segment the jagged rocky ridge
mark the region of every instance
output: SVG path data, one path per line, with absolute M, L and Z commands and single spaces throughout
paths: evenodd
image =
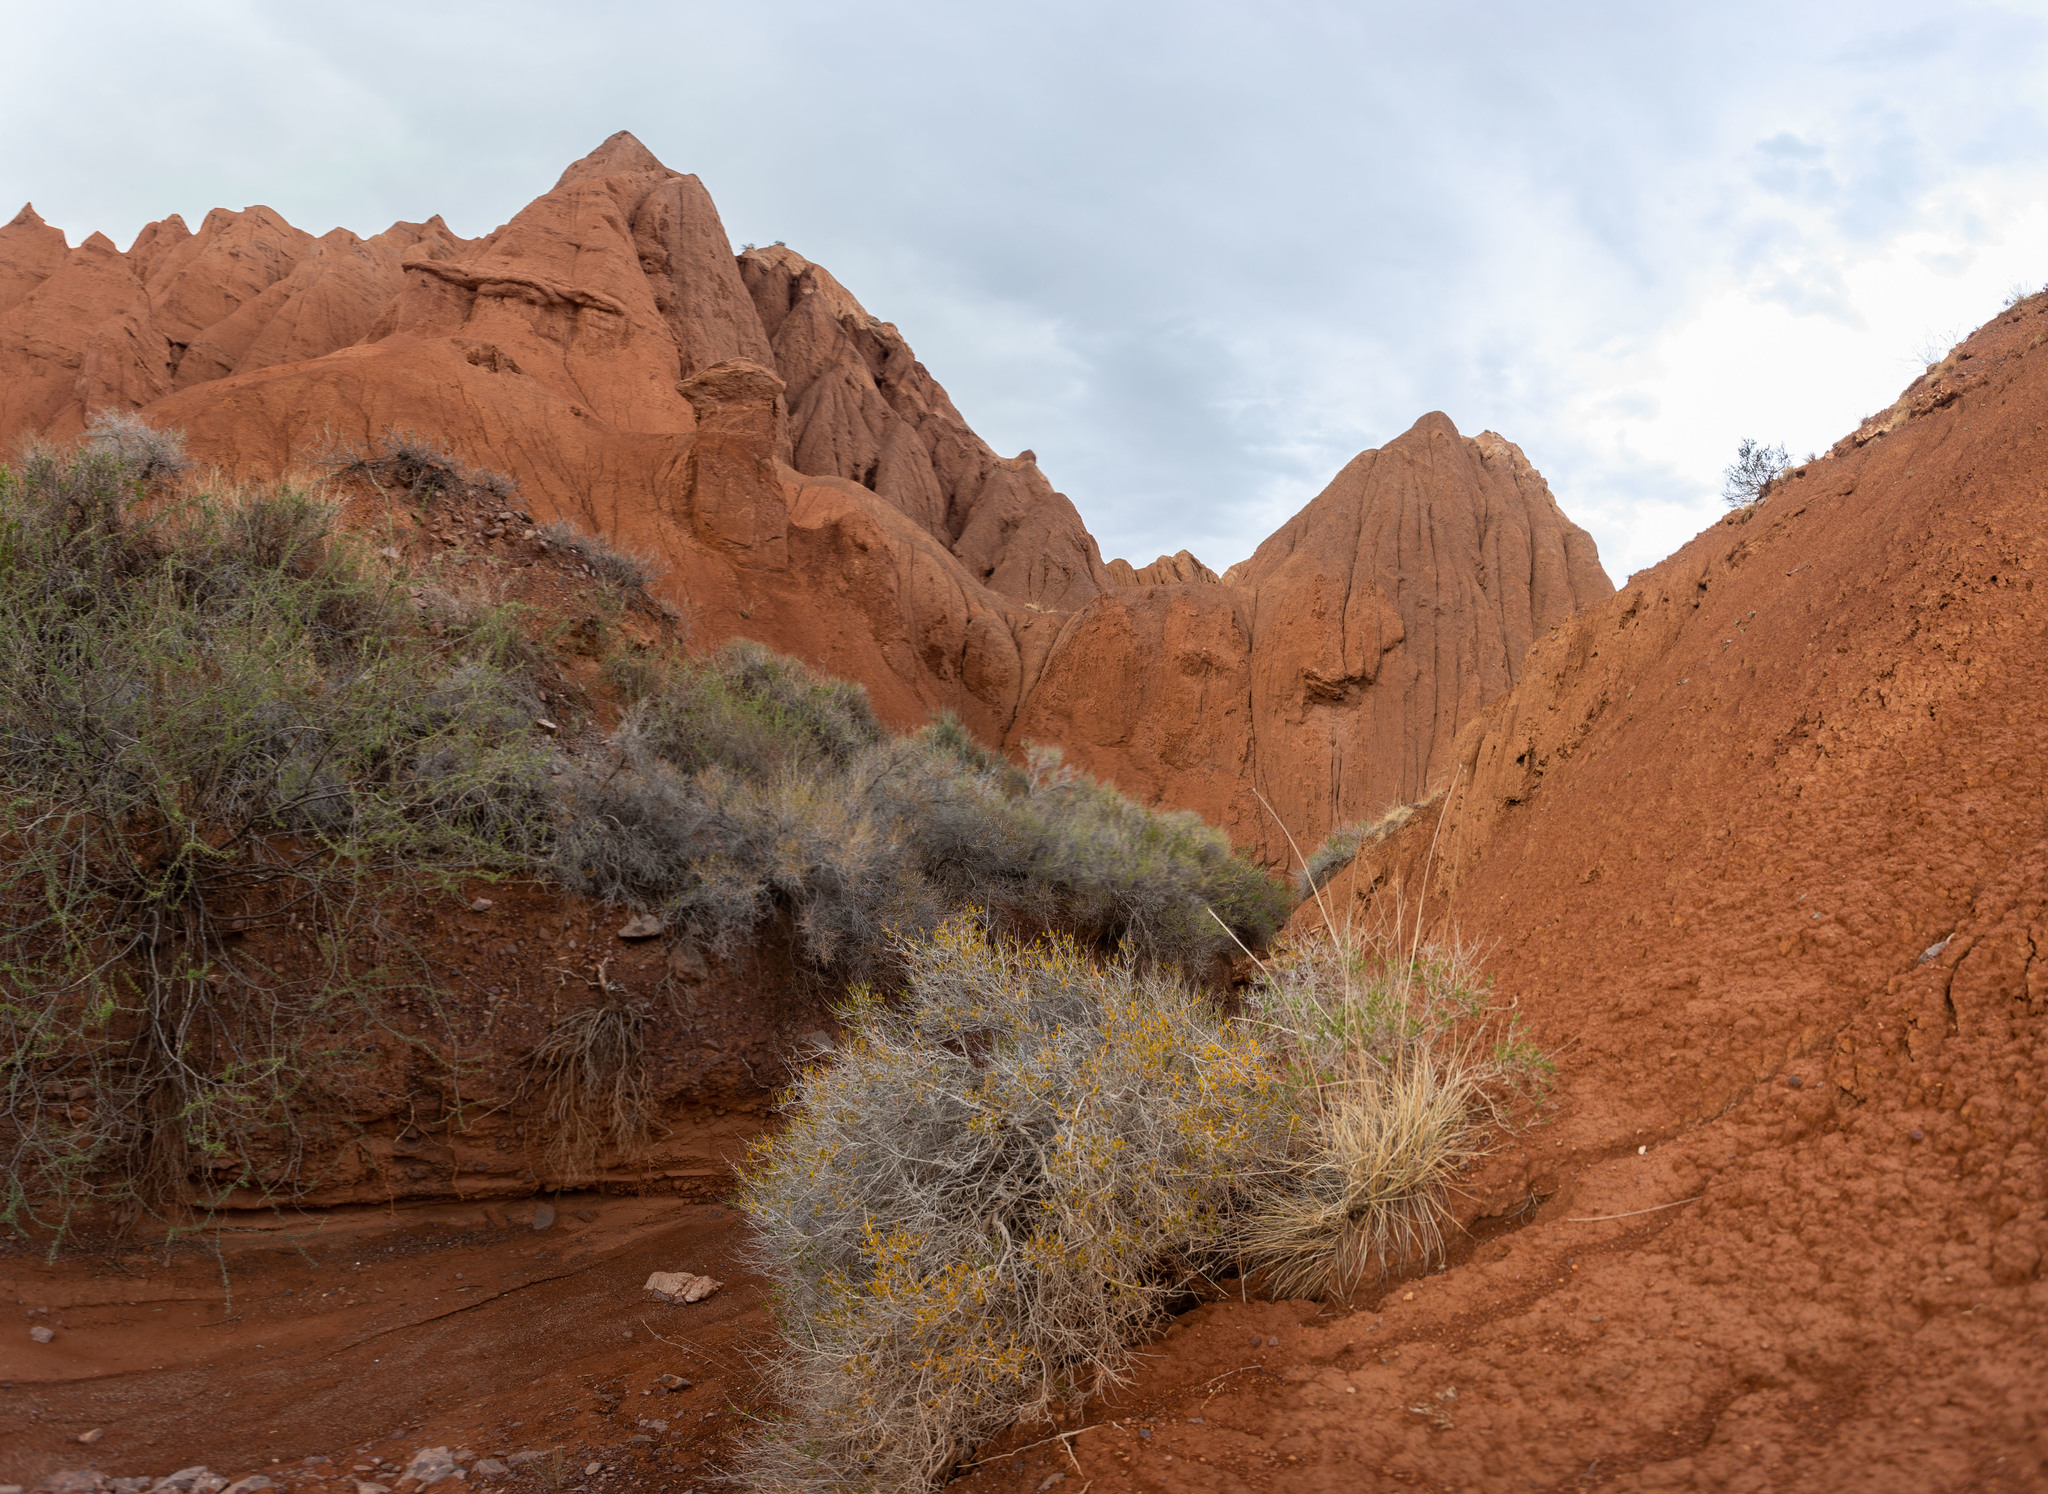
M 1139 568 L 1102 558 L 1095 540 L 1028 451 L 1004 458 L 976 435 L 894 326 L 870 314 L 829 272 L 782 245 L 733 254 L 708 192 L 622 132 L 567 169 L 554 187 L 484 239 L 463 240 L 436 218 L 361 238 L 340 228 L 316 240 L 265 207 L 211 212 L 195 233 L 175 216 L 148 226 L 125 254 L 98 233 L 74 249 L 28 207 L 0 231 L 0 440 L 74 434 L 94 411 L 125 408 L 188 431 L 195 456 L 259 477 L 290 470 L 322 447 L 396 428 L 426 432 L 519 479 L 537 518 L 565 517 L 666 560 L 669 599 L 690 606 L 703 642 L 745 634 L 867 685 L 884 717 L 903 725 L 952 707 L 989 743 L 1047 740 L 1141 799 L 1197 809 L 1276 859 L 1285 851 L 1257 788 L 1302 839 L 1420 792 L 1461 725 L 1515 681 L 1529 640 L 1612 591 L 1588 536 L 1566 518 L 1520 450 L 1495 434 L 1463 439 L 1441 413 L 1353 463 L 1251 558 L 1220 577 L 1186 551 Z

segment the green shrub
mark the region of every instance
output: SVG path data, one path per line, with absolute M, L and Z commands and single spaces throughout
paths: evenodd
M 128 504 L 139 480 L 129 455 L 91 438 L 74 455 L 32 451 L 0 484 L 0 872 L 0 1153 L 7 1161 L 1 1219 L 60 1226 L 84 1203 L 171 1208 L 239 1188 L 288 1193 L 299 1186 L 305 1091 L 321 1061 L 361 1038 L 360 1006 L 372 993 L 432 983 L 383 910 L 406 893 L 531 862 L 551 833 L 545 762 L 524 683 L 493 661 L 505 629 L 486 618 L 431 639 L 412 620 L 403 595 L 332 528 L 332 511 L 295 491 L 185 496 L 140 519 Z M 265 929 L 295 947 L 291 971 L 267 967 L 238 936 Z
M 1164 1319 L 1168 1303 L 1215 1263 L 1239 1179 L 1288 1147 L 1293 1102 L 1248 1028 L 1220 1021 L 1186 985 L 1125 960 L 1103 964 L 1060 935 L 1027 943 L 986 936 L 970 916 L 900 948 L 905 988 L 897 1002 L 860 992 L 842 1014 L 847 1030 L 834 1057 L 804 1073 L 787 1100 L 788 1126 L 754 1148 L 740 1198 L 757 1231 L 761 1269 L 774 1278 L 784 1342 L 769 1379 L 785 1412 L 748 1445 L 741 1471 L 750 1488 L 924 1490 L 988 1435 L 1120 1382 L 1134 1346 Z
M 887 738 L 860 685 L 818 675 L 796 660 L 777 654 L 750 640 L 732 640 L 704 660 L 679 661 L 659 688 L 650 692 L 623 726 L 619 738 L 631 751 L 652 757 L 687 775 L 717 765 L 744 777 L 761 778 L 779 770 L 847 768 L 862 752 Z

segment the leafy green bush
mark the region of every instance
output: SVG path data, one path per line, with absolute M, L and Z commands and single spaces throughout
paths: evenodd
M 288 1192 L 299 1185 L 303 1095 L 330 1036 L 345 1047 L 362 1023 L 341 1016 L 378 991 L 432 983 L 383 910 L 407 892 L 529 862 L 550 833 L 545 747 L 532 740 L 533 701 L 501 656 L 506 629 L 489 618 L 432 639 L 413 621 L 403 595 L 333 529 L 333 512 L 296 490 L 178 496 L 143 518 L 132 502 L 141 479 L 134 453 L 93 437 L 72 454 L 34 450 L 0 483 L 0 871 L 0 1155 L 7 1159 L 3 1219 L 62 1226 L 83 1203 L 170 1208 L 238 1188 Z M 291 949 L 287 964 L 267 965 L 241 936 L 266 930 Z
M 756 1226 L 761 1267 L 775 1280 L 784 1343 L 769 1380 L 786 1412 L 751 1440 L 741 1471 L 750 1488 L 924 1490 L 986 1436 L 1121 1381 L 1133 1346 L 1164 1319 L 1168 1303 L 1215 1263 L 1240 1177 L 1288 1149 L 1294 1104 L 1249 1029 L 1219 1020 L 1187 986 L 1128 960 L 1100 963 L 1063 935 L 1025 942 L 989 937 L 966 915 L 900 948 L 906 989 L 896 1002 L 860 992 L 842 1014 L 847 1030 L 833 1059 L 805 1072 L 788 1098 L 789 1125 L 754 1148 L 739 1201 Z

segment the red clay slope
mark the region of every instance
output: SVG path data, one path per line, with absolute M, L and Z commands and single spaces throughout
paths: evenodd
M 316 241 L 264 208 L 210 214 L 196 235 L 175 218 L 150 226 L 125 255 L 99 235 L 74 250 L 29 210 L 0 230 L 0 440 L 75 433 L 94 410 L 131 408 L 188 431 L 195 455 L 256 477 L 276 475 L 338 439 L 363 441 L 394 427 L 440 437 L 473 462 L 511 471 L 538 519 L 566 517 L 668 564 L 667 595 L 694 608 L 702 642 L 743 633 L 866 684 L 885 717 L 909 726 L 948 706 L 989 742 L 1049 739 L 1147 801 L 1191 806 L 1278 851 L 1246 785 L 1263 782 L 1303 836 L 1415 792 L 1464 719 L 1511 684 L 1530 635 L 1611 591 L 1586 536 L 1564 518 L 1520 453 L 1494 435 L 1463 441 L 1441 415 L 1357 461 L 1223 586 L 1192 555 L 1113 567 L 1028 452 L 1002 459 L 977 437 L 902 338 L 822 269 L 782 246 L 733 254 L 706 190 L 621 133 L 566 171 L 556 186 L 482 241 L 457 239 L 437 219 L 361 240 L 340 229 Z
M 1393 1286 L 1352 1316 L 1299 1304 L 1206 1306 L 1181 1324 L 1108 1427 L 1073 1443 L 1098 1494 L 1160 1489 L 2033 1490 L 2048 1487 L 2048 485 L 2048 296 L 2001 316 L 1837 449 L 1536 644 L 1518 686 L 1465 730 L 1447 767 L 1448 812 L 1430 811 L 1332 886 L 1339 907 L 1364 920 L 1417 905 L 1428 864 L 1428 915 L 1492 949 L 1490 968 L 1557 1061 L 1556 1117 L 1523 1136 L 1463 1205 L 1474 1227 L 1447 1273 Z

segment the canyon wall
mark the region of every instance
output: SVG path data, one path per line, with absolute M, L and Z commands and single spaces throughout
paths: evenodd
M 323 454 L 394 431 L 420 432 L 518 480 L 537 521 L 564 517 L 663 564 L 666 600 L 691 612 L 700 644 L 744 634 L 866 685 L 884 717 L 904 727 L 951 708 L 992 745 L 1044 741 L 1148 803 L 1194 808 L 1277 862 L 1287 851 L 1260 792 L 1305 844 L 1340 822 L 1415 796 L 1474 712 L 1513 685 L 1529 641 L 1612 592 L 1587 535 L 1568 520 L 1517 448 L 1491 432 L 1466 440 L 1441 413 L 1352 463 L 1301 513 L 1222 578 L 1186 551 L 1141 567 L 1104 560 L 1074 507 L 1026 452 L 1003 458 L 978 437 L 893 325 L 873 316 L 830 273 L 783 246 L 733 253 L 708 192 L 622 132 L 565 171 L 553 188 L 483 239 L 461 239 L 437 218 L 362 238 L 341 229 L 315 239 L 264 207 L 210 213 L 195 233 L 176 216 L 148 226 L 125 253 L 96 233 L 75 248 L 27 208 L 0 231 L 0 441 L 74 436 L 95 412 L 121 409 L 187 431 L 194 457 L 250 479 L 310 469 Z

